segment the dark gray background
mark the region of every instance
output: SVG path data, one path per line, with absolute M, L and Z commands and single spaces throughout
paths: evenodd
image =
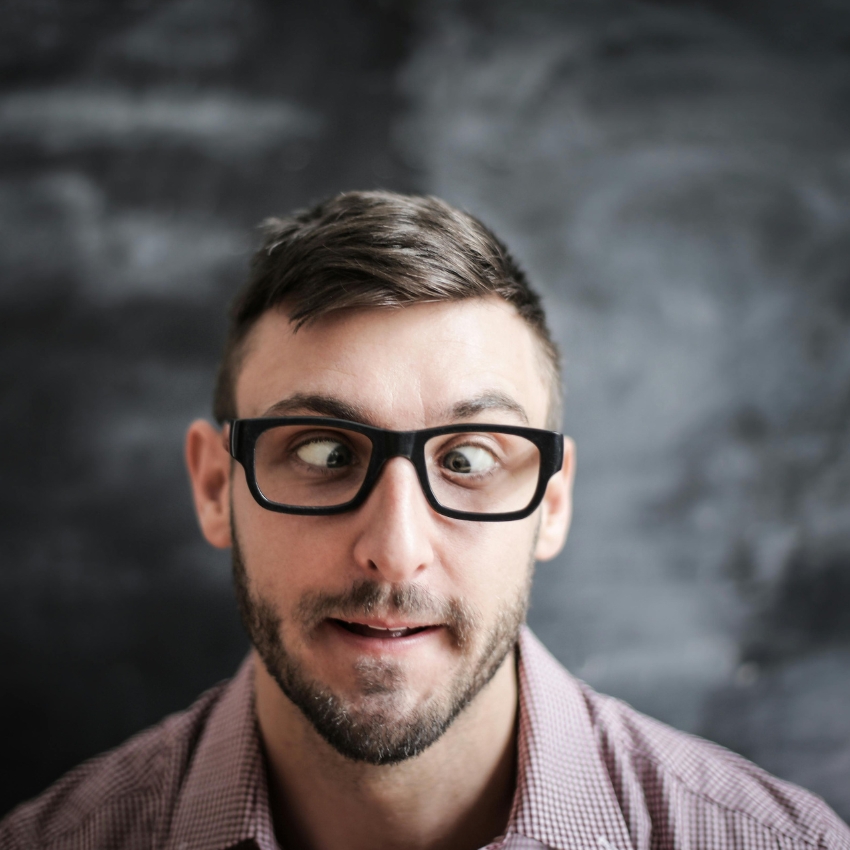
M 242 277 L 258 220 L 339 190 L 378 187 L 437 193 L 479 214 L 508 240 L 543 292 L 566 360 L 565 428 L 579 443 L 575 528 L 564 556 L 540 568 L 530 621 L 546 643 L 578 676 L 681 728 L 705 735 L 822 794 L 847 819 L 850 809 L 850 3 L 837 0 L 660 2 L 593 0 L 450 2 L 191 0 L 65 2 L 6 0 L 0 4 L 0 359 L 3 389 L 0 423 L 0 658 L 2 662 L 0 812 L 38 791 L 74 764 L 190 702 L 199 691 L 232 672 L 247 647 L 231 599 L 228 557 L 205 546 L 195 526 L 180 455 L 185 425 L 206 413 L 228 299 Z

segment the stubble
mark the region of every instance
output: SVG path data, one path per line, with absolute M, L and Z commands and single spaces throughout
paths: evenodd
M 482 627 L 477 612 L 459 600 L 441 600 L 417 585 L 394 587 L 363 579 L 344 592 L 335 594 L 313 591 L 303 596 L 292 615 L 305 635 L 329 617 L 339 618 L 385 614 L 427 616 L 430 621 L 442 623 L 463 662 L 447 688 L 415 707 L 404 707 L 406 675 L 396 660 L 364 657 L 354 667 L 360 699 L 354 701 L 332 691 L 328 686 L 310 677 L 302 664 L 284 644 L 281 617 L 273 604 L 252 592 L 235 528 L 232 529 L 232 558 L 235 589 L 241 617 L 250 638 L 266 668 L 286 696 L 301 711 L 321 737 L 346 758 L 375 765 L 394 764 L 416 756 L 437 741 L 496 674 L 515 645 L 527 611 L 533 567 L 533 558 L 527 570 L 527 578 L 516 597 L 505 605 L 483 640 L 475 640 Z

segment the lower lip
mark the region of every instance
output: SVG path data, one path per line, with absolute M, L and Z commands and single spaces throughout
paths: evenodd
M 361 635 L 348 630 L 333 620 L 326 620 L 323 625 L 323 629 L 327 629 L 337 639 L 362 652 L 375 652 L 381 654 L 407 651 L 434 639 L 444 631 L 444 626 L 437 626 L 429 627 L 409 635 L 398 637 L 374 637 Z

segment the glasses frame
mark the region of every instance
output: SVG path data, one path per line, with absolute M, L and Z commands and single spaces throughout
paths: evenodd
M 318 516 L 339 514 L 357 509 L 365 502 L 375 485 L 386 462 L 394 457 L 405 457 L 414 466 L 422 490 L 428 503 L 437 513 L 455 519 L 490 522 L 519 520 L 530 516 L 541 503 L 550 478 L 563 466 L 564 438 L 561 433 L 527 427 L 481 423 L 451 425 L 412 431 L 394 431 L 346 420 L 316 416 L 287 416 L 225 420 L 230 428 L 228 445 L 231 456 L 242 465 L 250 492 L 259 506 L 272 511 L 289 514 Z M 286 425 L 311 425 L 349 430 L 366 436 L 372 442 L 372 453 L 362 485 L 352 499 L 342 505 L 317 507 L 291 506 L 271 501 L 263 494 L 256 481 L 255 466 L 255 447 L 261 434 L 272 428 Z M 441 435 L 484 431 L 524 437 L 536 446 L 540 454 L 540 465 L 536 489 L 528 506 L 521 510 L 496 514 L 459 511 L 441 505 L 433 494 L 428 478 L 424 449 L 427 441 Z

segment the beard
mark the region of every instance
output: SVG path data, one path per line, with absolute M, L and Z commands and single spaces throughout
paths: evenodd
M 300 661 L 283 643 L 281 618 L 271 601 L 253 595 L 234 526 L 232 556 L 234 581 L 240 614 L 251 641 L 266 668 L 288 699 L 299 709 L 320 736 L 341 755 L 354 761 L 377 765 L 394 764 L 416 756 L 436 742 L 493 677 L 514 648 L 527 612 L 534 558 L 530 559 L 526 580 L 515 599 L 503 607 L 496 620 L 479 642 L 474 639 L 481 629 L 477 613 L 459 600 L 442 600 L 416 584 L 396 587 L 363 578 L 345 592 L 335 594 L 316 591 L 305 594 L 296 606 L 293 618 L 307 635 L 329 617 L 342 618 L 379 612 L 403 615 L 427 615 L 431 621 L 443 624 L 454 646 L 466 662 L 442 692 L 404 711 L 405 670 L 396 660 L 364 659 L 354 666 L 361 699 L 356 700 L 342 696 L 309 675 Z

